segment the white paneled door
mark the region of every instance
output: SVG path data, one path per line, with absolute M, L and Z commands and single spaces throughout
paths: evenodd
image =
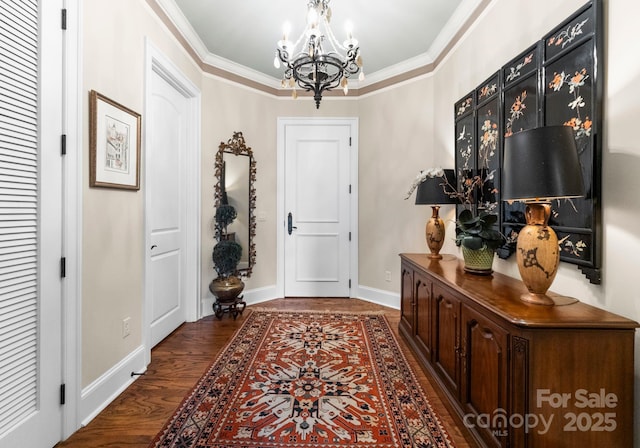
M 351 234 L 350 211 L 350 150 L 351 128 L 349 124 L 320 124 L 287 125 L 285 133 L 285 218 L 284 254 L 285 276 L 284 284 L 286 297 L 350 297 L 350 238 Z
M 1 19 L 0 24 L 0 446 L 30 448 L 50 447 L 60 440 L 62 431 L 61 385 L 62 381 L 62 335 L 60 262 L 62 253 L 62 169 L 60 147 L 62 104 L 62 31 L 60 27 L 61 1 L 23 2 L 0 0 Z
M 179 90 L 156 71 L 152 71 L 150 79 L 151 84 L 151 97 L 148 102 L 146 140 L 146 183 L 147 187 L 146 210 L 149 248 L 148 271 L 151 302 L 151 347 L 157 344 L 186 320 L 185 303 L 185 239 L 186 213 L 185 190 L 186 186 L 185 171 L 185 160 L 187 148 L 186 133 L 188 110 L 188 101 Z

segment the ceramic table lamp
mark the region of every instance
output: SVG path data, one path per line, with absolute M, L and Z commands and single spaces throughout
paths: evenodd
M 445 204 L 453 204 L 457 202 L 456 198 L 451 197 L 445 193 L 445 185 L 448 183 L 449 188 L 456 185 L 455 175 L 453 169 L 445 169 L 443 176 L 429 177 L 419 184 L 417 188 L 415 204 L 420 205 L 431 205 L 432 209 L 432 217 L 427 221 L 425 233 L 427 245 L 430 251 L 429 258 L 434 259 L 442 259 L 442 255 L 439 252 L 444 243 L 445 231 L 444 223 L 439 214 L 440 205 Z
M 518 268 L 522 279 L 528 290 L 521 298 L 526 302 L 543 305 L 555 305 L 571 303 L 576 300 L 565 298 L 552 298 L 547 295 L 547 291 L 556 276 L 560 251 L 556 234 L 548 223 L 551 212 L 551 201 L 557 199 L 584 197 L 583 179 L 572 127 L 563 126 L 547 126 L 520 132 L 505 138 L 502 189 L 502 201 L 522 201 L 526 203 L 526 225 L 519 232 L 516 251 Z

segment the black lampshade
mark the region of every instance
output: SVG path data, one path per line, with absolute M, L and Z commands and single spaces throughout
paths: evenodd
M 572 128 L 567 126 L 547 126 L 520 132 L 505 138 L 501 196 L 503 200 L 524 200 L 537 199 L 546 200 L 584 196 L 584 189 L 583 178 Z
M 440 176 L 436 177 L 427 177 L 417 188 L 415 204 L 422 205 L 432 205 L 456 203 L 456 197 L 452 198 L 444 192 L 443 186 L 442 184 L 446 181 Z M 454 169 L 444 169 L 444 176 L 449 184 L 449 188 L 455 192 L 456 184 Z

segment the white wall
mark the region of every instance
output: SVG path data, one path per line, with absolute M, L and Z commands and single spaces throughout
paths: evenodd
M 82 291 L 82 386 L 86 387 L 139 347 L 142 340 L 142 311 L 144 256 L 143 214 L 145 182 L 142 176 L 140 192 L 88 187 L 88 162 L 83 169 L 83 240 Z M 106 2 L 98 0 L 85 0 L 83 4 L 83 75 L 81 92 L 86 107 L 83 112 L 84 160 L 89 161 L 88 135 L 89 129 L 88 92 L 93 89 L 119 103 L 142 114 L 144 101 L 144 38 L 149 37 L 196 85 L 200 85 L 200 70 L 166 32 L 144 1 L 116 0 Z M 124 317 L 131 317 L 131 335 L 123 340 L 121 326 Z M 141 176 L 143 172 L 145 151 L 143 146 Z
M 431 207 L 414 205 L 415 195 L 404 201 L 409 186 L 420 170 L 434 165 L 438 148 L 446 149 L 444 145 L 435 142 L 433 125 L 434 119 L 433 106 L 434 90 L 433 77 L 426 76 L 359 99 L 360 121 L 359 180 L 360 201 L 359 206 L 359 279 L 362 287 L 391 292 L 398 296 L 400 285 L 400 261 L 398 254 L 402 252 L 421 252 L 426 250 L 425 235 L 425 222 L 431 215 Z M 387 282 L 384 274 L 391 271 L 391 281 Z M 438 161 L 443 166 L 453 166 L 452 159 L 449 163 Z M 447 218 L 447 210 L 443 207 L 443 218 Z

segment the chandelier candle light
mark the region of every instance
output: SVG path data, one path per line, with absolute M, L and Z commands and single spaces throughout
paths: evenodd
M 297 98 L 296 84 L 302 89 L 313 92 L 317 109 L 319 107 L 323 92 L 341 86 L 346 96 L 348 92 L 348 78 L 360 72 L 359 80 L 363 80 L 364 76 L 358 42 L 349 30 L 347 40 L 341 45 L 335 37 L 330 27 L 331 11 L 328 0 L 309 0 L 308 4 L 307 23 L 303 32 L 295 43 L 289 41 L 289 26 L 285 23 L 282 41 L 278 41 L 274 63 L 275 68 L 280 68 L 281 61 L 285 67 L 282 87 L 293 87 L 292 97 Z M 344 51 L 344 55 L 339 52 Z

